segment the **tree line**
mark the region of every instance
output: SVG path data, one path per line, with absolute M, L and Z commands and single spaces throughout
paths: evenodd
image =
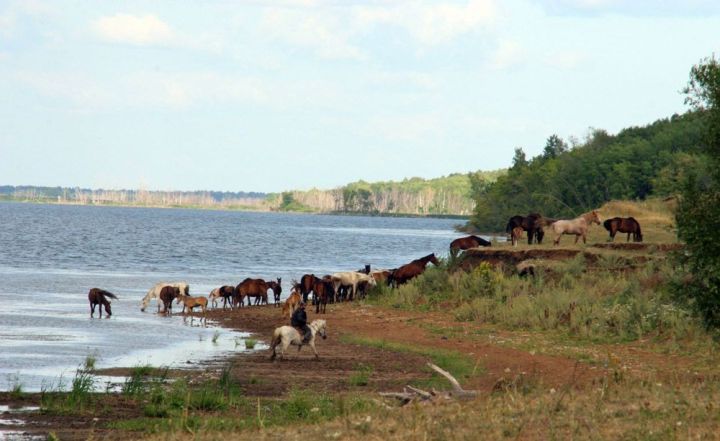
M 521 147 L 516 149 L 508 172 L 491 182 L 478 175 L 470 176 L 471 193 L 475 206 L 468 228 L 481 231 L 496 232 L 502 229 L 510 216 L 538 212 L 549 217 L 571 218 L 595 208 L 612 199 L 644 199 L 651 196 L 670 196 L 678 193 L 691 170 L 703 179 L 709 175 L 704 144 L 705 110 L 697 109 L 680 115 L 658 120 L 646 126 L 626 128 L 614 136 L 601 129 L 593 129 L 583 142 L 573 140 L 569 143 L 556 135 L 548 136 L 542 153 L 529 159 Z

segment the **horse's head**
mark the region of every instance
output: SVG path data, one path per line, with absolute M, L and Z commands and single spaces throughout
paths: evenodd
M 104 304 L 105 309 L 106 313 L 106 316 L 109 317 L 112 315 L 111 310 L 111 306 L 109 301 L 105 301 Z
M 592 210 L 591 213 L 591 217 L 590 222 L 599 225 L 601 224 L 599 214 L 597 211 L 598 210 Z
M 141 309 L 140 307 L 141 312 L 144 312 L 148 305 L 149 300 L 145 299 L 144 298 L 141 302 Z
M 316 334 L 318 334 L 324 339 L 328 338 L 327 337 L 327 328 L 326 321 L 323 319 L 317 319 L 319 320 L 314 320 L 311 324 L 311 325 L 315 330 Z
M 439 266 L 439 262 L 434 253 L 429 256 L 429 262 L 433 263 L 435 266 Z

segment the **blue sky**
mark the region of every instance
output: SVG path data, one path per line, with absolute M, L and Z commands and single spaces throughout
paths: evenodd
M 509 166 L 514 147 L 523 147 L 530 156 L 540 152 L 549 134 L 582 139 L 593 126 L 614 133 L 623 127 L 645 124 L 686 110 L 681 93 L 691 66 L 720 48 L 720 1 L 509 0 L 375 1 L 270 0 L 264 1 L 0 1 L 0 184 L 177 190 L 279 191 L 287 189 L 330 188 L 355 180 L 396 180 L 411 176 L 431 177 L 480 169 L 487 170 Z

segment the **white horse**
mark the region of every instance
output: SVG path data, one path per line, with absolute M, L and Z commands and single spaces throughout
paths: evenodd
M 320 335 L 323 339 L 327 339 L 326 328 L 326 321 L 322 319 L 318 319 L 310 323 L 311 337 L 308 343 L 303 343 L 303 336 L 294 328 L 290 326 L 282 326 L 275 329 L 271 345 L 271 349 L 272 353 L 269 359 L 274 360 L 276 357 L 276 347 L 281 344 L 281 358 L 284 360 L 285 352 L 290 345 L 298 345 L 298 353 L 304 344 L 310 345 L 315 355 L 315 359 L 320 359 L 315 347 L 315 339 L 316 335 Z
M 217 308 L 217 304 L 220 297 L 221 298 L 220 292 L 220 288 L 218 287 L 213 289 L 208 296 L 208 298 L 211 302 L 213 308 Z
M 157 300 L 158 306 L 158 314 L 160 311 L 161 301 L 159 297 L 161 289 L 165 286 L 171 286 L 176 287 L 180 289 L 181 294 L 185 295 L 189 295 L 189 285 L 185 282 L 160 282 L 153 286 L 148 292 L 141 302 L 141 311 L 145 311 L 150 301 L 154 299 Z
M 592 210 L 591 212 L 585 213 L 572 220 L 557 220 L 551 223 L 550 226 L 557 236 L 554 241 L 554 245 L 558 245 L 563 234 L 570 234 L 575 235 L 575 244 L 577 244 L 579 238 L 581 235 L 584 243 L 586 243 L 586 236 L 589 226 L 593 223 L 600 225 L 600 221 L 599 216 L 596 210 Z
M 331 275 L 336 295 L 339 291 L 339 287 L 352 287 L 352 291 L 349 294 L 349 298 L 353 298 L 357 290 L 358 283 L 363 282 L 367 282 L 371 287 L 375 287 L 377 284 L 374 278 L 370 275 L 357 272 L 339 272 Z

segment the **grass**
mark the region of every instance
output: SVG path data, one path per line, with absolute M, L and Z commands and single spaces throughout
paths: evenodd
M 93 393 L 96 381 L 96 379 L 92 372 L 78 367 L 72 381 L 70 390 L 65 392 L 62 378 L 55 387 L 49 386 L 43 386 L 40 395 L 40 408 L 42 413 L 59 415 L 66 414 L 83 414 L 94 409 L 95 398 Z
M 348 378 L 348 384 L 351 386 L 366 386 L 369 384 L 369 380 L 373 370 L 371 366 L 363 364 L 357 365 L 355 370 Z
M 250 350 L 255 348 L 256 344 L 257 344 L 257 340 L 250 338 L 248 338 L 244 340 L 245 344 L 245 348 Z
M 22 382 L 20 380 L 20 374 L 11 374 L 8 379 L 11 386 L 10 389 L 10 399 L 17 400 L 22 399 L 25 395 Z
M 220 336 L 220 332 L 216 330 L 213 335 L 212 339 L 212 343 L 214 344 L 217 344 L 217 342 Z
M 380 339 L 375 339 L 356 336 L 343 335 L 340 340 L 343 342 L 377 348 L 383 350 L 416 354 L 424 356 L 438 366 L 449 372 L 460 381 L 479 374 L 483 372 L 483 368 L 476 363 L 469 357 L 458 352 L 443 349 L 412 345 Z M 447 380 L 446 380 L 428 368 L 427 371 L 432 373 L 432 377 L 427 381 L 417 382 L 418 385 L 429 386 L 447 386 Z
M 97 360 L 95 356 L 91 355 L 87 355 L 84 364 L 84 369 L 87 371 L 92 371 L 95 369 L 96 363 Z

